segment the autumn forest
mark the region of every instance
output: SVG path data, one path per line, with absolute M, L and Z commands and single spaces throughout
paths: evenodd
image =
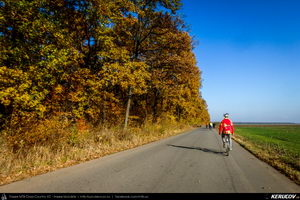
M 178 13 L 182 2 L 177 0 L 30 0 L 1 0 L 0 6 L 0 127 L 9 147 L 17 149 L 25 145 L 29 146 L 34 144 L 41 143 L 54 137 L 49 124 L 49 120 L 55 121 L 67 127 L 78 125 L 82 127 L 110 127 L 117 126 L 123 129 L 130 127 L 139 127 L 146 123 L 156 124 L 164 120 L 187 124 L 200 125 L 210 121 L 206 103 L 201 94 L 201 71 L 196 64 L 196 60 L 193 51 L 194 42 L 182 18 Z M 49 133 L 40 132 L 41 126 L 45 126 Z

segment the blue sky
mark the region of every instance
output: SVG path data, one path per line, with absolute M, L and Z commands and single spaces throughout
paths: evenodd
M 190 33 L 198 43 L 194 50 L 197 60 L 197 64 L 202 72 L 202 85 L 201 92 L 203 97 L 207 102 L 209 111 L 212 121 L 221 121 L 223 113 L 228 112 L 233 121 L 260 122 L 293 122 L 300 123 L 300 0 L 182 0 L 183 6 L 180 12 L 184 15 L 184 20 L 190 27 Z

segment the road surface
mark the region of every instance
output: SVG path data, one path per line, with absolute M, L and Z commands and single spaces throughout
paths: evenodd
M 286 177 L 265 163 L 259 160 L 236 143 L 233 143 L 233 150 L 229 156 L 224 156 L 220 138 L 214 130 L 210 130 L 203 128 L 198 128 L 191 131 L 156 142 L 87 162 L 77 165 L 27 179 L 0 187 L 0 193 L 11 193 L 15 192 L 20 193 L 26 192 L 49 193 L 203 193 L 250 193 L 254 192 L 265 193 L 300 193 L 300 187 L 291 181 Z

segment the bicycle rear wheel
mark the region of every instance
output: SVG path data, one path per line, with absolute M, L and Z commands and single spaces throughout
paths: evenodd
M 226 151 L 226 155 L 229 156 L 230 147 L 229 140 L 229 135 L 226 135 L 225 141 L 226 141 L 225 145 Z
M 230 151 L 230 148 L 228 147 L 226 148 L 226 155 L 229 156 L 229 151 Z M 228 145 L 229 146 L 229 145 Z

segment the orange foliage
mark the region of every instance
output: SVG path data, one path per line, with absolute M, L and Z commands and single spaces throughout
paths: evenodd
M 184 29 L 184 23 L 175 13 L 180 7 L 180 0 L 134 1 L 128 0 L 64 1 L 60 0 L 46 1 L 35 0 L 31 1 L 20 1 L 8 0 L 1 4 L 0 24 L 1 28 L 0 37 L 0 128 L 6 129 L 7 139 L 13 147 L 30 146 L 55 139 L 71 137 L 65 131 L 72 128 L 76 123 L 76 128 L 72 137 L 75 142 L 77 132 L 83 132 L 90 128 L 86 124 L 112 126 L 120 124 L 124 121 L 127 99 L 132 100 L 129 120 L 138 125 L 149 119 L 155 121 L 165 117 L 190 123 L 205 123 L 210 120 L 206 104 L 199 91 L 201 84 L 201 72 L 196 65 L 195 57 L 192 51 L 192 39 Z M 60 118 L 65 119 L 67 123 L 60 122 Z

